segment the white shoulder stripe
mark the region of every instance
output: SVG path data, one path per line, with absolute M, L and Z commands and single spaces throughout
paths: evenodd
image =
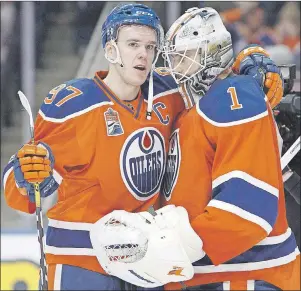
M 59 123 L 65 122 L 65 121 L 73 118 L 84 114 L 96 108 L 101 107 L 107 105 L 114 105 L 114 103 L 110 101 L 103 101 L 105 102 L 98 103 L 91 106 L 82 110 L 69 115 L 63 118 L 54 118 L 48 117 L 40 110 L 39 109 L 39 113 L 43 119 L 50 122 Z
M 217 122 L 209 118 L 204 112 L 200 110 L 199 106 L 196 106 L 196 109 L 199 115 L 205 119 L 208 122 L 213 125 L 217 127 L 226 127 L 238 125 L 254 121 L 264 117 L 268 115 L 268 111 L 266 110 L 263 112 L 259 114 L 249 118 L 243 119 L 237 121 L 227 122 L 223 123 Z
M 278 198 L 279 196 L 279 190 L 276 188 L 267 183 L 252 176 L 243 171 L 235 170 L 218 177 L 212 182 L 212 187 L 213 189 L 220 185 L 221 184 L 233 178 L 239 178 L 265 191 L 270 193 Z
M 207 206 L 212 207 L 218 208 L 223 210 L 234 214 L 242 218 L 258 225 L 265 230 L 268 234 L 272 231 L 272 227 L 267 221 L 262 218 L 247 211 L 239 207 L 229 203 L 223 201 L 215 200 L 211 200 Z

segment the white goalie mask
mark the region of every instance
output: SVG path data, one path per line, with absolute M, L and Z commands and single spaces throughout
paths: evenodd
M 212 8 L 209 7 L 205 8 L 192 8 L 188 10 L 174 23 L 166 34 L 165 43 L 163 47 L 163 57 L 165 61 L 165 66 L 169 68 L 170 72 L 177 83 L 181 94 L 188 109 L 192 107 L 207 91 L 216 79 L 223 71 L 231 66 L 233 62 L 233 53 L 231 35 L 226 29 L 217 11 Z

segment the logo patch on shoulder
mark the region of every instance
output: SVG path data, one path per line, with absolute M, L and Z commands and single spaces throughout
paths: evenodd
M 163 136 L 158 130 L 152 127 L 145 127 L 147 128 L 142 128 L 135 131 L 127 138 L 123 146 L 120 156 L 120 168 L 123 181 L 129 191 L 137 200 L 144 201 L 149 199 L 159 191 L 163 177 L 166 162 L 165 143 Z
M 113 108 L 108 108 L 108 110 L 104 112 L 105 121 L 106 123 L 107 135 L 110 136 L 116 136 L 124 134 L 124 131 L 122 125 L 120 121 L 118 112 L 112 109 Z

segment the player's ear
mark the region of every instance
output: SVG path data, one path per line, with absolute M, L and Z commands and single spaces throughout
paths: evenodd
M 117 55 L 116 48 L 112 43 L 111 41 L 110 41 L 106 43 L 105 48 L 105 53 L 108 58 L 112 60 L 116 59 Z

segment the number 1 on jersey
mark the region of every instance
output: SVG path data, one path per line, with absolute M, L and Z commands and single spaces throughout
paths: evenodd
M 227 93 L 229 93 L 231 97 L 232 101 L 231 110 L 234 110 L 243 108 L 242 104 L 239 103 L 235 87 L 229 87 L 227 91 Z

